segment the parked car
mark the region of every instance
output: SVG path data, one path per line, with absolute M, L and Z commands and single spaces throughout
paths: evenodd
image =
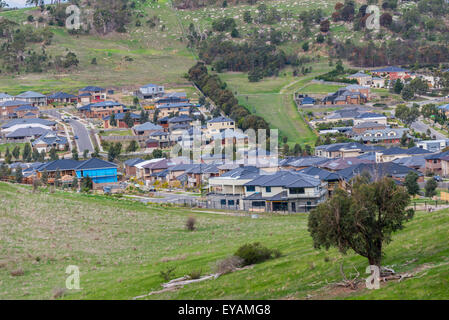
M 76 134 L 74 137 L 74 139 L 78 139 L 79 138 Z
M 442 178 L 439 176 L 434 176 L 435 181 L 440 182 L 442 181 Z

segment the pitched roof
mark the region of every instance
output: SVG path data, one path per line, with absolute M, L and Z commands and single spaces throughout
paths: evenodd
M 253 179 L 259 176 L 260 172 L 260 169 L 256 167 L 252 166 L 245 166 L 243 167 L 239 167 L 229 171 L 221 175 L 219 178 L 242 179 Z
M 52 94 L 51 94 L 46 97 L 49 99 L 65 99 L 76 98 L 76 96 L 74 95 L 62 92 L 57 92 Z
M 186 115 L 181 115 L 169 119 L 168 122 L 171 123 L 188 122 L 193 121 L 193 119 Z
M 378 73 L 376 72 L 383 72 L 387 73 L 392 72 L 409 72 L 409 70 L 401 68 L 399 67 L 392 66 L 388 67 L 374 70 L 372 72 Z
M 6 129 L 12 127 L 16 125 L 27 124 L 39 124 L 47 126 L 54 126 L 56 123 L 53 121 L 48 120 L 40 118 L 34 118 L 32 119 L 14 119 L 1 126 L 2 129 Z
M 281 160 L 279 164 L 280 166 L 284 166 L 284 167 L 288 166 L 295 167 L 306 167 L 316 165 L 323 162 L 328 160 L 327 158 L 321 157 L 312 156 L 309 156 L 305 157 L 293 157 Z
M 233 122 L 235 121 L 227 117 L 221 116 L 219 117 L 217 117 L 212 119 L 207 122 L 210 123 L 214 123 L 229 122 Z
M 320 179 L 303 173 L 298 172 L 286 171 L 279 171 L 275 173 L 270 175 L 261 175 L 253 180 L 245 184 L 245 186 L 250 186 L 273 187 L 287 187 L 291 188 L 298 187 L 315 187 L 321 185 Z
M 13 98 L 12 96 L 6 93 L 0 93 L 0 99 L 9 99 Z
M 60 145 L 64 145 L 68 143 L 68 141 L 66 137 L 56 135 L 54 132 L 48 131 L 50 132 L 48 132 L 40 137 L 34 141 L 33 141 L 32 145 L 34 146 L 40 143 L 44 143 L 48 145 L 53 145 L 55 144 Z
M 163 127 L 162 127 L 151 122 L 146 122 L 146 123 L 139 125 L 134 126 L 133 129 L 136 131 L 142 131 L 159 130 L 163 130 Z
M 137 164 L 142 162 L 144 161 L 146 161 L 140 158 L 135 158 L 133 159 L 129 159 L 124 162 L 125 165 L 127 166 L 131 166 L 131 167 L 136 165 Z
M 189 103 L 165 103 L 167 104 L 162 104 L 156 107 L 157 109 L 172 108 L 186 108 L 194 106 L 193 104 Z
M 14 112 L 23 111 L 38 111 L 39 109 L 39 108 L 31 106 L 32 105 L 22 105 L 14 109 Z
M 369 112 L 365 112 L 367 113 L 363 113 L 356 116 L 356 118 L 360 119 L 361 118 L 386 118 L 386 116 L 382 114 L 373 113 Z
M 301 173 L 304 173 L 313 176 L 319 176 L 322 181 L 333 181 L 340 180 L 341 178 L 337 173 L 328 171 L 328 170 L 323 169 L 316 167 L 309 167 L 304 169 L 300 170 Z
M 388 176 L 394 177 L 401 178 L 405 177 L 410 171 L 416 172 L 419 176 L 423 175 L 421 173 L 411 168 L 392 162 L 386 162 L 384 163 L 368 163 L 370 164 L 363 163 L 352 166 L 342 170 L 338 171 L 338 174 L 344 178 L 344 179 L 349 180 L 356 176 L 366 172 L 370 174 L 372 178 L 378 178 Z
M 117 164 L 96 158 L 92 158 L 83 162 L 75 169 L 80 170 L 99 169 L 113 168 L 117 168 Z
M 27 91 L 25 92 L 20 94 L 15 97 L 19 98 L 46 98 L 46 96 L 40 93 L 32 91 Z
M 48 130 L 41 127 L 29 127 L 25 128 L 20 128 L 6 135 L 6 138 L 14 138 L 27 137 L 40 136 L 49 132 Z
M 333 170 L 335 171 L 340 170 L 362 163 L 373 163 L 373 161 L 352 157 L 348 157 L 350 158 L 345 158 L 331 159 L 325 162 L 323 162 L 319 164 L 317 164 L 318 167 Z
M 115 113 L 114 116 L 115 120 L 123 120 L 125 118 L 126 112 L 121 112 L 123 113 Z M 134 113 L 130 113 L 131 118 L 135 120 L 138 119 L 140 119 L 140 115 Z M 104 120 L 110 120 L 110 117 L 112 116 L 107 116 L 102 119 Z
M 140 167 L 147 169 L 153 169 L 151 170 L 158 169 L 167 169 L 169 166 L 169 161 L 166 159 L 159 159 L 159 161 L 155 161 L 147 163 L 148 164 L 144 164 Z
M 79 90 L 80 92 L 85 91 L 95 92 L 98 91 L 105 91 L 106 89 L 100 87 L 94 86 L 87 86 Z
M 6 101 L 1 104 L 0 105 L 0 106 L 4 107 L 19 106 L 25 105 L 29 105 L 29 102 L 24 101 L 20 100 L 8 100 L 10 101 Z
M 397 147 L 393 147 L 382 151 L 383 156 L 384 155 L 390 155 L 407 154 L 411 155 L 426 154 L 431 154 L 432 152 L 418 147 L 414 147 L 409 149 L 404 149 Z
M 159 85 L 153 84 L 147 84 L 145 85 L 144 85 L 140 88 L 148 88 L 159 87 Z

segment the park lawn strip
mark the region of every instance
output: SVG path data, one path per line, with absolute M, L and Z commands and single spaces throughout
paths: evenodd
M 334 248 L 328 252 L 314 249 L 307 228 L 307 213 L 287 216 L 262 214 L 259 219 L 230 216 L 145 204 L 113 197 L 80 194 L 58 191 L 52 194 L 45 191 L 33 194 L 30 187 L 0 183 L 2 205 L 0 209 L 0 255 L 3 261 L 0 276 L 4 290 L 0 293 L 1 299 L 51 299 L 54 289 L 65 287 L 67 265 L 76 265 L 80 267 L 81 291 L 67 291 L 63 299 L 127 299 L 160 289 L 163 282 L 159 272 L 176 266 L 173 277 L 183 276 L 195 270 L 201 270 L 203 274 L 212 273 L 215 262 L 231 255 L 243 244 L 258 241 L 270 248 L 281 249 L 282 257 L 256 265 L 250 269 L 235 272 L 212 280 L 189 285 L 180 290 L 147 297 L 153 299 L 261 299 L 321 297 L 328 293 L 328 283 L 342 281 L 338 265 L 342 260 L 349 275 L 355 266 L 363 277 L 367 262 L 365 258 L 351 254 L 342 257 Z M 420 213 L 399 232 L 393 236 L 393 242 L 386 247 L 384 263 L 399 272 L 408 272 L 425 264 L 442 265 L 429 270 L 429 280 L 437 298 L 448 298 L 447 288 L 448 260 L 447 233 L 449 229 L 448 210 L 429 213 Z M 374 293 L 366 289 L 332 298 L 379 298 L 384 296 L 394 298 L 430 298 L 426 293 L 426 277 L 389 283 Z M 189 215 L 197 219 L 197 231 L 186 231 L 184 224 Z M 25 275 L 17 277 L 10 276 L 10 271 L 23 268 Z

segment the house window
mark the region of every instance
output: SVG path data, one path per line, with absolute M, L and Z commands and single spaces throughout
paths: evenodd
M 226 204 L 226 199 L 221 199 L 220 204 L 223 206 L 227 205 Z
M 233 200 L 228 200 L 228 205 L 231 206 L 235 205 L 235 201 Z
M 271 187 L 267 187 L 265 188 L 267 193 L 271 193 Z
M 247 186 L 246 189 L 247 192 L 255 192 L 255 186 Z
M 303 188 L 289 188 L 290 195 L 291 194 L 303 194 L 305 193 L 305 189 Z
M 253 201 L 252 204 L 253 207 L 265 207 L 265 201 Z

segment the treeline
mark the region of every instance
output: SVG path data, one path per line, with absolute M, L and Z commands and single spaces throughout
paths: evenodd
M 226 84 L 221 81 L 217 75 L 210 75 L 204 63 L 199 62 L 189 70 L 188 75 L 189 79 L 197 85 L 205 95 L 209 97 L 226 115 L 233 119 L 242 130 L 245 130 L 250 128 L 255 130 L 260 129 L 269 129 L 269 124 L 261 117 L 256 115 L 252 115 L 246 108 L 238 104 L 238 101 L 230 90 L 226 88 Z
M 178 9 L 197 9 L 206 6 L 213 6 L 211 5 L 218 6 L 227 7 L 228 5 L 241 4 L 248 4 L 252 5 L 257 3 L 259 1 L 257 0 L 173 0 L 173 6 Z

